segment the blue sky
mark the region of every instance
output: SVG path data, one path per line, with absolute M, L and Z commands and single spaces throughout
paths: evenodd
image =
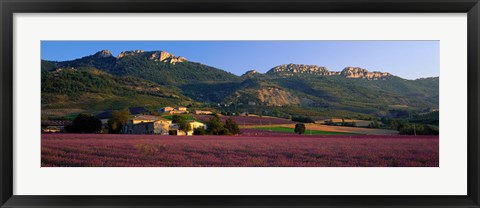
M 41 41 L 41 59 L 46 60 L 61 61 L 74 59 L 90 55 L 104 49 L 110 50 L 115 56 L 124 51 L 141 49 L 146 51 L 161 50 L 169 52 L 177 56 L 184 56 L 190 61 L 198 62 L 215 67 L 240 75 L 249 70 L 254 69 L 263 73 L 278 65 L 291 63 L 300 64 L 310 64 L 324 66 L 333 71 L 339 71 L 348 66 L 362 67 L 371 71 L 389 72 L 400 77 L 411 79 L 426 77 L 439 76 L 439 41 Z

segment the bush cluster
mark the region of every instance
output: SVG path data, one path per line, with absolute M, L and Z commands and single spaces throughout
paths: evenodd
M 223 123 L 218 115 L 213 116 L 215 117 L 210 118 L 208 122 L 206 123 L 207 125 L 207 129 L 199 128 L 194 129 L 193 135 L 235 135 L 240 134 L 240 130 L 238 125 L 233 119 L 229 118 Z
M 66 132 L 71 133 L 98 133 L 100 132 L 102 128 L 102 124 L 100 120 L 92 115 L 88 114 L 79 114 L 73 121 L 71 125 L 67 126 L 65 129 Z

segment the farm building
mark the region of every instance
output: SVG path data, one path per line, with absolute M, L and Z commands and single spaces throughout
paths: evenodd
M 183 111 L 187 111 L 187 108 L 185 107 L 178 107 L 174 110 Z
M 200 110 L 196 110 L 195 109 L 194 114 L 199 115 L 209 115 L 214 113 L 210 111 L 208 111 Z
M 139 116 L 134 118 L 130 120 L 128 124 L 124 125 L 123 130 L 124 134 L 158 134 L 167 135 L 172 121 L 154 116 L 144 115 L 143 116 Z
M 175 110 L 170 111 L 167 113 L 171 115 L 176 114 L 185 114 L 189 112 L 187 111 L 180 111 L 175 109 Z
M 206 129 L 207 128 L 206 124 L 205 124 L 201 122 L 195 121 L 191 121 L 190 124 L 192 128 L 192 132 L 193 134 L 193 129 L 198 128 L 202 128 Z
M 161 108 L 160 111 L 162 113 L 166 113 L 171 115 L 176 114 L 183 114 L 188 113 L 188 112 L 186 107 L 179 107 L 175 108 L 169 107 L 163 107 L 165 108 Z
M 162 108 L 160 110 L 161 113 L 166 113 L 170 111 L 173 111 L 175 109 L 172 107 L 167 107 L 169 106 Z
M 147 122 L 153 122 L 159 120 L 167 120 L 162 118 L 161 118 L 157 116 L 149 115 L 139 115 L 141 116 L 136 116 L 130 120 L 133 122 L 131 123 L 135 124 Z
M 128 134 L 154 134 L 154 122 L 142 122 L 142 123 L 127 125 L 125 127 L 125 133 Z
M 72 123 L 71 121 L 67 120 L 43 120 L 45 121 L 41 121 L 41 127 L 42 133 L 59 133 L 64 132 L 66 126 L 71 125 Z
M 171 121 L 157 116 L 149 115 L 141 115 L 130 119 L 128 123 L 124 125 L 122 131 L 126 134 L 154 134 L 169 135 L 167 134 L 174 135 L 185 135 L 185 132 L 179 130 L 179 126 Z M 187 132 L 189 135 L 193 135 L 193 129 L 198 128 L 206 128 L 206 124 L 196 121 L 189 121 L 192 130 Z

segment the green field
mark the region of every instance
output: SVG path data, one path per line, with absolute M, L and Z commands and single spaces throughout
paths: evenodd
M 354 133 L 338 132 L 326 131 L 312 130 L 306 129 L 304 134 L 309 135 L 354 135 Z M 271 126 L 273 127 L 257 127 L 254 129 L 271 131 L 283 132 L 294 133 L 294 129 L 292 128 L 276 126 Z

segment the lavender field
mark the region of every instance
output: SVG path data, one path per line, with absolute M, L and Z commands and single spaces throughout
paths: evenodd
M 249 136 L 179 136 L 92 134 L 42 134 L 41 167 L 439 167 L 439 144 L 438 136 L 410 136 L 390 135 L 386 136 L 360 135 L 349 136 L 276 134 Z

